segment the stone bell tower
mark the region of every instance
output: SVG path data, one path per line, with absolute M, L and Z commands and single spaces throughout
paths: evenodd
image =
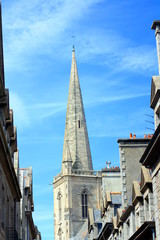
M 84 239 L 87 232 L 87 217 L 89 208 L 100 208 L 101 174 L 93 171 L 92 161 L 89 142 L 86 122 L 81 91 L 79 80 L 74 47 L 72 53 L 72 59 L 69 90 L 67 109 L 64 140 L 61 172 L 54 179 L 54 240 L 79 239 Z

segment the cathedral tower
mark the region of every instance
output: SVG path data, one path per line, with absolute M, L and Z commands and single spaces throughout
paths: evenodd
M 69 90 L 67 109 L 65 131 L 63 150 L 62 164 L 61 173 L 57 175 L 54 179 L 54 236 L 55 240 L 78 239 L 84 239 L 87 232 L 87 217 L 89 208 L 100 208 L 101 174 L 92 170 L 93 169 L 90 149 L 83 103 L 79 80 L 74 47 L 72 53 L 72 59 Z

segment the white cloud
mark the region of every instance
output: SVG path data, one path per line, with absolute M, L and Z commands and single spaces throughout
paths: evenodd
M 64 103 L 48 102 L 50 103 L 45 102 L 47 103 L 41 103 L 33 105 L 28 106 L 27 109 L 33 112 L 34 115 L 38 116 L 39 119 L 42 119 L 50 117 L 60 112 L 65 111 L 66 107 L 66 104 Z
M 64 35 L 62 36 L 67 29 L 71 28 L 74 22 L 78 19 L 83 16 L 84 13 L 88 11 L 90 7 L 101 0 L 79 1 L 77 0 L 73 1 L 69 0 L 57 1 L 50 1 L 46 2 L 42 1 L 26 1 L 22 0 L 14 2 L 7 7 L 7 3 L 4 13 L 4 29 L 6 57 L 6 65 L 7 69 L 12 68 L 18 67 L 22 67 L 26 62 L 28 57 L 32 56 L 34 54 L 38 55 L 45 54 L 49 55 L 56 54 L 53 49 L 57 49 L 57 44 L 58 46 L 63 38 L 63 45 L 65 45 L 65 40 Z
M 17 125 L 19 129 L 20 128 L 22 129 L 29 126 L 30 124 L 30 119 L 29 114 L 23 101 L 16 93 L 10 92 L 10 105 L 13 110 L 14 113 L 14 117 L 15 125 Z
M 156 68 L 157 63 L 156 62 L 156 50 L 149 45 L 141 45 L 138 43 L 134 43 L 132 40 L 120 35 L 120 34 L 113 32 L 115 31 L 109 30 L 105 31 L 100 29 L 93 29 L 87 32 L 82 33 L 77 41 L 78 49 L 79 60 L 82 62 L 86 61 L 87 62 L 91 62 L 94 64 L 101 64 L 106 65 L 114 69 L 114 72 L 118 72 L 123 70 L 127 70 L 133 72 L 141 72 L 150 71 Z
M 98 96 L 97 103 L 106 103 L 118 101 L 127 100 L 141 97 L 148 96 L 151 94 L 149 93 L 138 93 L 136 94 L 126 94 L 122 95 L 124 94 L 113 96 L 115 95 L 111 96 L 99 97 Z
M 73 1 L 69 0 L 53 1 L 40 1 L 36 0 L 32 1 L 15 1 L 7 7 L 6 3 L 4 10 L 4 20 L 5 54 L 5 61 L 6 69 L 23 69 L 32 68 L 33 66 L 32 62 L 36 59 L 36 63 L 40 65 L 40 59 L 36 58 L 39 56 L 46 55 L 52 58 L 61 58 L 61 59 L 70 57 L 71 38 L 74 31 L 76 35 L 75 42 L 80 62 L 88 62 L 98 64 L 104 64 L 114 68 L 114 71 L 119 71 L 124 70 L 144 72 L 156 67 L 156 55 L 155 51 L 151 46 L 134 43 L 129 39 L 109 29 L 105 30 L 101 29 L 91 28 L 86 27 L 80 28 L 78 20 L 82 20 L 85 14 L 89 14 L 89 13 L 94 5 L 102 1 L 100 0 L 81 1 L 77 0 Z M 37 67 L 35 63 L 33 68 Z
M 51 102 L 41 103 L 30 105 L 28 105 L 24 104 L 23 100 L 15 93 L 11 92 L 10 95 L 11 108 L 14 110 L 15 125 L 19 128 L 17 129 L 23 130 L 30 127 L 30 126 L 34 127 L 34 123 L 36 124 L 43 121 L 47 118 L 50 118 L 51 116 L 55 116 L 61 112 L 65 112 L 66 110 L 66 104 L 64 103 Z M 122 92 L 118 92 L 120 93 L 110 96 L 108 93 L 107 97 L 105 94 L 100 96 L 101 95 L 99 95 L 94 96 L 93 92 L 92 94 L 92 98 L 88 98 L 88 99 L 85 105 L 87 107 L 91 107 L 97 105 L 98 105 L 119 101 L 137 98 L 151 95 L 148 93 L 141 93 L 143 92 L 138 93 L 130 94 Z M 56 136 L 51 139 L 50 138 L 44 139 L 45 138 L 32 139 L 31 144 L 36 143 L 43 143 L 49 141 L 60 140 L 61 138 Z M 36 119 L 36 122 L 32 120 Z
M 65 111 L 66 107 L 66 104 L 62 103 L 51 102 L 47 103 L 41 103 L 30 105 L 25 104 L 22 99 L 17 93 L 11 92 L 10 93 L 10 105 L 14 112 L 14 118 L 15 124 L 18 128 L 19 129 L 23 130 L 24 129 L 34 125 L 34 122 L 36 125 L 38 121 L 43 121 L 43 119 L 53 116 L 59 113 L 60 112 Z M 39 143 L 42 140 L 44 143 L 44 139 L 40 139 L 38 139 Z M 32 120 L 36 119 L 36 122 Z

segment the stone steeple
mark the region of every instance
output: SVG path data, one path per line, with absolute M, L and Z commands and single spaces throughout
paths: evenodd
M 79 80 L 77 67 L 74 48 L 73 47 L 72 56 L 72 60 L 70 78 L 69 92 L 68 99 L 66 119 L 65 131 L 63 151 L 62 168 L 62 173 L 66 172 L 65 167 L 66 169 L 70 166 L 71 169 L 78 170 L 93 170 L 92 163 L 90 148 L 87 129 L 85 116 L 82 98 L 80 85 Z

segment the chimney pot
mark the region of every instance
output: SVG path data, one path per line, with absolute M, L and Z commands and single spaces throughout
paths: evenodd
M 132 137 L 132 133 L 130 133 L 130 140 Z
M 136 139 L 136 134 L 135 135 L 134 133 L 133 138 Z

